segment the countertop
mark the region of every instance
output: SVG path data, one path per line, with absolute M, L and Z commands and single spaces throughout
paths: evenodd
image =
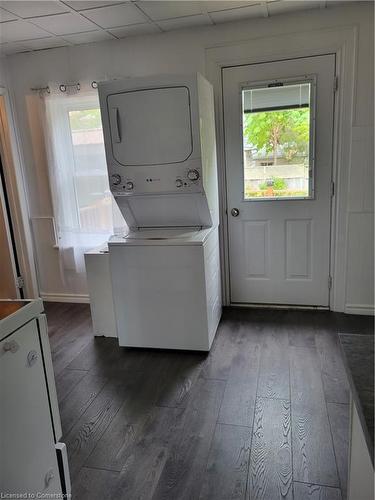
M 374 334 L 339 333 L 340 342 L 344 353 L 345 363 L 351 387 L 352 396 L 357 408 L 370 455 L 373 459 L 374 443 Z
M 4 339 L 9 335 L 26 323 L 43 312 L 43 304 L 41 299 L 25 300 L 8 300 L 0 299 L 0 341 Z

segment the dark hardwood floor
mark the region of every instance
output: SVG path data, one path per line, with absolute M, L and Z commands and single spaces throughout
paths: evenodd
M 337 341 L 337 332 L 363 333 L 373 328 L 371 319 L 324 312 L 225 308 L 211 354 L 119 348 L 116 339 L 93 337 L 88 305 L 47 303 L 46 309 L 64 437 L 67 444 L 74 500 L 147 500 L 241 500 L 319 500 L 345 500 L 346 492 L 349 413 L 349 389 Z

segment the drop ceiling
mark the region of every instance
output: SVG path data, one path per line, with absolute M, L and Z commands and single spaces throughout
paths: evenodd
M 22 1 L 18 0 L 4 1 L 0 0 L 0 51 L 2 55 L 66 46 L 124 38 L 130 36 L 157 33 L 196 26 L 211 25 L 254 17 L 267 17 L 299 10 L 326 8 L 328 4 L 337 2 L 297 0 L 292 1 L 278 0 L 256 1 L 158 1 L 146 1 L 130 0 L 126 1 L 98 0 L 43 1 L 31 0 Z

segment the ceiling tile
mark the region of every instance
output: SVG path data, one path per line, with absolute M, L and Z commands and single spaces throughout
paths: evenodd
M 48 33 L 36 26 L 25 21 L 19 20 L 17 21 L 13 21 L 2 24 L 0 30 L 0 43 L 7 42 L 20 41 L 28 39 L 33 39 L 47 37 Z
M 18 19 L 17 18 L 17 17 L 11 13 L 1 8 L 0 9 L 0 22 L 4 22 L 14 20 Z
M 205 11 L 209 12 L 226 10 L 230 9 L 234 9 L 239 7 L 243 7 L 254 4 L 259 4 L 259 1 L 227 1 L 223 0 L 215 1 L 208 0 L 203 2 L 202 1 Z
M 40 1 L 34 0 L 24 1 L 4 1 L 0 2 L 0 6 L 5 8 L 9 11 L 23 18 L 26 18 L 39 16 L 55 14 L 61 13 L 69 11 L 69 9 L 61 3 L 56 1 Z
M 103 6 L 114 5 L 122 2 L 114 0 L 74 0 L 72 1 L 65 1 L 64 3 L 68 5 L 75 10 L 78 11 L 95 8 Z
M 104 31 L 89 31 L 91 32 L 73 34 L 71 35 L 65 35 L 63 38 L 74 44 L 81 44 L 115 39 L 109 34 Z
M 327 0 L 325 3 L 326 4 L 325 7 L 329 8 L 330 7 L 334 7 L 343 5 L 347 5 L 348 4 L 348 0 L 335 0 L 334 2 L 330 1 Z M 322 5 L 321 5 L 322 9 L 324 6 Z
M 78 14 L 72 13 L 67 13 L 51 16 L 32 18 L 32 22 L 38 26 L 42 27 L 47 31 L 54 34 L 58 35 L 71 34 L 75 33 L 88 31 L 93 30 L 97 30 L 97 26 L 92 23 Z
M 301 1 L 291 1 L 279 0 L 277 1 L 270 2 L 267 4 L 268 10 L 270 15 L 276 15 L 294 11 L 311 9 L 320 7 L 320 1 L 307 1 L 309 0 Z
M 146 34 L 157 33 L 161 31 L 157 26 L 150 23 L 140 23 L 142 24 L 137 24 L 129 26 L 126 26 L 109 30 L 112 33 L 119 38 L 124 38 L 128 36 L 135 35 L 141 35 Z
M 154 20 L 157 20 L 173 18 L 185 16 L 190 16 L 204 12 L 203 4 L 206 2 L 192 1 L 138 1 L 137 3 L 144 12 Z
M 232 9 L 214 12 L 210 12 L 211 19 L 216 23 L 235 21 L 253 17 L 262 17 L 264 14 L 264 9 L 262 5 L 258 4 L 254 4 L 249 6 Z
M 39 50 L 59 47 L 66 46 L 70 44 L 66 41 L 60 38 L 54 37 L 48 37 L 50 38 L 46 38 L 34 40 L 27 40 L 21 43 L 29 50 Z
M 0 47 L 0 55 L 9 55 L 21 52 L 25 52 L 29 50 L 23 45 L 18 43 L 7 43 L 5 44 L 1 44 Z
M 118 5 L 83 11 L 81 12 L 89 19 L 90 19 L 103 28 L 110 28 L 146 22 L 147 18 L 131 3 L 127 3 Z
M 171 19 L 159 21 L 157 22 L 160 27 L 165 31 L 175 30 L 189 27 L 198 26 L 208 25 L 212 24 L 211 20 L 209 19 L 208 15 L 200 14 L 202 15 L 188 16 Z

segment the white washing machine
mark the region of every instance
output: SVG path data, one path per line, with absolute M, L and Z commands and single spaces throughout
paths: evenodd
M 114 237 L 109 242 L 111 274 L 119 344 L 123 346 L 209 351 L 221 316 L 220 269 L 218 230 L 217 226 L 206 229 L 155 229 L 143 231 L 131 232 L 124 238 Z
M 177 349 L 209 350 L 214 337 L 221 313 L 220 265 L 218 231 L 218 193 L 213 88 L 200 74 L 158 76 L 98 83 L 109 180 L 111 191 L 130 229 L 130 233 L 123 237 L 112 237 L 108 245 L 114 309 L 119 343 L 123 346 Z

